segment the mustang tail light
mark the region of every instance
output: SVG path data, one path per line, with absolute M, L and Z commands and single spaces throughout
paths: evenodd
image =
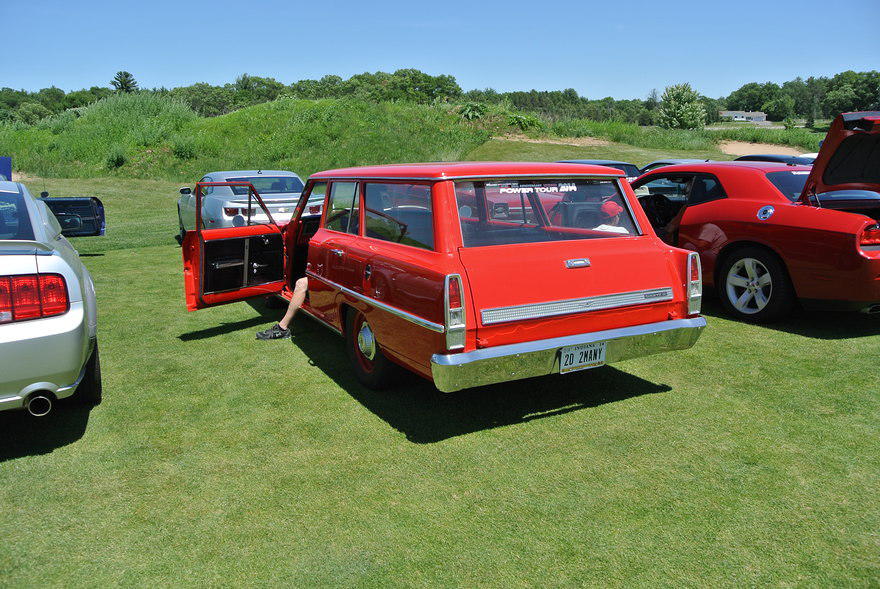
M 865 228 L 859 239 L 860 246 L 873 245 L 880 245 L 880 224 L 875 224 Z
M 59 315 L 67 312 L 69 308 L 69 301 L 67 287 L 63 276 L 56 274 L 32 274 L 28 275 L 0 276 L 0 324 Z
M 702 289 L 702 275 L 701 264 L 699 254 L 692 252 L 688 254 L 687 271 L 687 279 L 686 288 L 688 304 L 688 315 L 699 314 L 701 309 Z
M 224 207 L 223 210 L 225 215 L 230 216 L 235 216 L 239 214 L 240 209 L 236 208 Z
M 447 349 L 451 350 L 464 348 L 466 327 L 462 282 L 459 274 L 450 274 L 445 277 L 444 294 L 446 345 Z

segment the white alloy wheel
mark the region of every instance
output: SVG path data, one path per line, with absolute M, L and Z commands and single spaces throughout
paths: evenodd
M 770 272 L 762 262 L 754 258 L 746 257 L 735 262 L 731 267 L 726 276 L 726 292 L 729 301 L 737 311 L 749 315 L 758 313 L 764 309 L 770 301 L 773 289 L 773 282 Z

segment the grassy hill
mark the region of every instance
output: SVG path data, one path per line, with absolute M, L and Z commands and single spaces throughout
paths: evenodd
M 445 104 L 440 106 L 341 99 L 306 100 L 282 99 L 249 107 L 218 117 L 204 118 L 173 98 L 147 94 L 114 95 L 83 108 L 66 111 L 30 126 L 22 123 L 0 124 L 0 154 L 13 156 L 15 168 L 33 176 L 83 178 L 106 176 L 192 181 L 210 169 L 289 168 L 304 176 L 322 169 L 377 163 L 474 159 L 558 159 L 564 157 L 625 158 L 640 164 L 662 157 L 724 158 L 717 146 L 722 139 L 782 144 L 814 151 L 823 135 L 805 130 L 734 128 L 719 130 L 668 130 L 614 121 L 567 120 L 550 124 L 536 118 L 496 108 L 478 120 L 466 122 L 459 113 L 460 106 Z M 613 144 L 558 156 L 559 148 L 547 148 L 554 154 L 540 157 L 547 150 L 517 142 L 488 141 L 491 136 L 515 130 L 519 118 L 529 123 L 528 132 L 531 137 L 581 138 L 592 137 L 609 141 Z
M 166 98 L 141 93 L 109 97 L 77 112 L 71 110 L 33 125 L 0 125 L 0 153 L 13 155 L 15 168 L 42 177 L 88 177 L 114 175 L 130 177 L 192 180 L 208 170 L 244 168 L 291 169 L 305 175 L 319 170 L 359 164 L 460 159 L 489 138 L 488 132 L 462 122 L 456 115 L 430 106 L 400 103 L 374 103 L 351 100 L 305 100 L 283 99 L 247 108 L 220 117 L 202 118 L 182 103 Z

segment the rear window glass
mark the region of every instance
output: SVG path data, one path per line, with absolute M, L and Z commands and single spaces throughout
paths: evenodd
M 433 219 L 431 201 L 431 186 L 422 184 L 367 183 L 365 187 L 364 213 L 365 221 L 365 236 L 431 250 L 434 246 Z
M 247 177 L 229 178 L 225 181 L 232 182 L 248 182 L 253 185 L 258 194 L 262 195 L 267 194 L 292 193 L 297 193 L 301 192 L 303 188 L 303 184 L 299 178 L 295 177 L 281 177 L 260 176 L 256 177 Z M 233 186 L 232 189 L 235 195 L 247 195 L 249 189 L 245 186 Z
M 7 240 L 34 240 L 34 235 L 33 230 L 23 196 L 18 193 L 4 192 L 0 191 L 0 239 Z
M 608 166 L 620 170 L 624 172 L 628 178 L 632 178 L 637 177 L 641 174 L 639 168 L 634 165 L 628 164 L 611 164 Z
M 778 172 L 771 172 L 766 174 L 769 181 L 787 198 L 792 201 L 798 201 L 803 190 L 809 173 L 808 171 L 782 171 Z
M 609 180 L 559 179 L 520 179 L 500 181 L 457 182 L 455 189 L 464 247 L 567 240 L 623 237 L 637 235 L 638 231 L 616 181 Z

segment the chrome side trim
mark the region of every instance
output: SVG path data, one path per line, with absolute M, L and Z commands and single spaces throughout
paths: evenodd
M 650 303 L 673 300 L 673 292 L 671 287 L 665 287 L 652 289 L 580 298 L 512 306 L 485 309 L 481 310 L 482 325 L 486 325 L 519 320 L 525 320 L 548 317 Z
M 701 315 L 694 318 L 671 320 L 635 326 L 486 348 L 463 353 L 443 354 L 434 354 L 431 359 L 432 379 L 441 392 L 452 392 L 467 388 L 557 373 L 559 369 L 559 351 L 561 347 L 606 341 L 606 363 L 612 363 L 664 352 L 691 348 L 699 338 L 707 322 Z
M 307 270 L 306 273 L 308 277 L 316 279 L 343 292 L 343 293 L 365 302 L 375 307 L 379 308 L 419 326 L 438 333 L 445 333 L 445 326 L 435 323 L 382 302 L 347 288 L 326 278 Z

